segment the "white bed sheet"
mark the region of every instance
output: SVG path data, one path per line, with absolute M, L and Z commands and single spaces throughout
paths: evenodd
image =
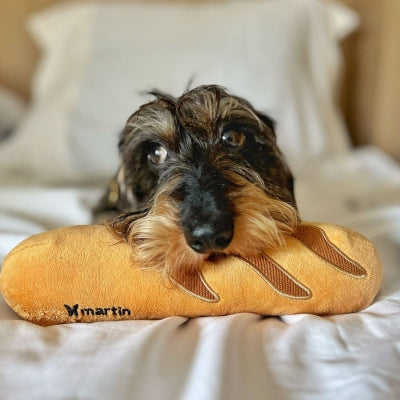
M 313 168 L 297 180 L 298 201 L 304 219 L 334 222 L 346 225 L 363 233 L 377 244 L 385 269 L 383 286 L 375 302 L 366 310 L 355 314 L 324 317 L 303 314 L 278 318 L 248 314 L 192 319 L 173 317 L 158 321 L 133 321 L 72 324 L 43 328 L 19 319 L 0 297 L 0 400 L 35 399 L 294 399 L 400 399 L 400 169 L 375 149 L 365 149 Z M 17 186 L 2 184 L 0 188 L 0 264 L 10 249 L 27 236 L 62 225 L 89 223 L 90 209 L 100 192 L 100 188 Z

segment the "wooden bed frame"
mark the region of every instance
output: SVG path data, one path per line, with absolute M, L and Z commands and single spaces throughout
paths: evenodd
M 361 27 L 343 42 L 345 68 L 339 102 L 355 145 L 374 144 L 400 160 L 400 111 L 397 110 L 400 104 L 400 48 L 398 41 L 400 34 L 400 0 L 339 0 L 358 12 L 361 18 Z M 80 0 L 0 0 L 1 9 L 0 16 L 0 84 L 14 90 L 29 100 L 31 78 L 39 56 L 39 51 L 29 37 L 24 26 L 25 18 L 30 14 L 50 5 L 64 1 L 82 1 Z M 184 1 L 212 1 L 210 0 L 180 0 Z

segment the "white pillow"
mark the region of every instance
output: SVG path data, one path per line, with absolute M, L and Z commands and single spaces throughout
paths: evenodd
M 23 116 L 26 110 L 26 105 L 20 96 L 4 87 L 0 86 L 0 147 L 2 141 L 10 139 L 11 134 Z
M 34 81 L 32 108 L 13 141 L 0 148 L 0 167 L 3 171 L 24 173 L 43 181 L 82 181 L 103 179 L 115 173 L 118 162 L 117 145 L 119 133 L 130 114 L 150 97 L 139 94 L 154 87 L 180 96 L 190 80 L 194 77 L 193 86 L 210 83 L 221 84 L 234 94 L 245 97 L 258 109 L 267 113 L 277 121 L 278 140 L 292 167 L 298 171 L 316 160 L 343 152 L 348 148 L 348 139 L 334 100 L 340 65 L 339 40 L 356 26 L 357 18 L 350 10 L 335 3 L 318 0 L 271 0 L 261 1 L 203 3 L 115 3 L 63 4 L 34 15 L 28 23 L 34 38 L 44 52 Z

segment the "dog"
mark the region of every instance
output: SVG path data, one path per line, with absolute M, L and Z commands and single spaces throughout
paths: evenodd
M 115 217 L 106 222 L 110 229 L 133 246 L 140 264 L 143 268 L 159 270 L 163 275 L 172 279 L 180 274 L 189 274 L 198 270 L 205 261 L 211 257 L 231 254 L 248 256 L 262 254 L 266 249 L 283 244 L 285 234 L 293 234 L 299 221 L 293 186 L 293 176 L 277 144 L 273 119 L 257 111 L 244 99 L 230 94 L 225 88 L 215 85 L 203 85 L 186 92 L 177 98 L 158 91 L 149 92 L 155 99 L 142 106 L 130 116 L 120 137 L 119 148 L 121 163 L 117 175 L 111 182 L 95 214 L 114 213 Z

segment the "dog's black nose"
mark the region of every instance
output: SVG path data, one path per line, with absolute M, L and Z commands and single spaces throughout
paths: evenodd
M 231 241 L 233 236 L 233 228 L 229 228 L 216 231 L 212 226 L 208 224 L 203 224 L 205 225 L 200 225 L 189 231 L 185 231 L 185 239 L 188 245 L 194 250 L 199 253 L 205 254 L 215 252 L 221 251 L 227 247 Z

